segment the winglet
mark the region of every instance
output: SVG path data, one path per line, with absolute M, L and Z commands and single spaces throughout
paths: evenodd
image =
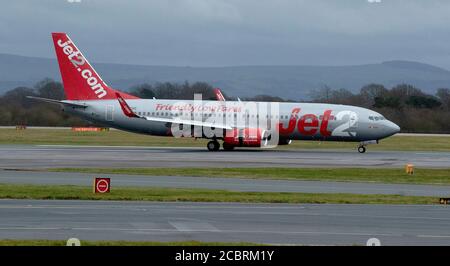
M 118 101 L 124 114 L 129 117 L 134 117 L 139 118 L 139 116 L 132 111 L 132 110 L 126 102 L 122 97 L 120 94 L 120 93 L 117 92 L 115 93 Z
M 218 102 L 219 101 L 223 101 L 225 102 L 226 100 L 221 91 L 219 88 L 215 88 L 214 91 Z

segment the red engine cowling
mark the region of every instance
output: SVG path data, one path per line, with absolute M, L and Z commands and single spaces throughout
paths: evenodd
M 227 130 L 225 136 L 223 140 L 225 144 L 229 146 L 242 147 L 258 147 L 267 146 L 268 142 L 268 139 L 270 135 L 268 131 L 257 128 L 246 128 L 244 129 L 237 129 Z

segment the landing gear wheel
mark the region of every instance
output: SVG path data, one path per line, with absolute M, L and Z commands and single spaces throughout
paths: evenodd
M 366 148 L 363 146 L 359 146 L 358 148 L 358 152 L 361 153 L 365 153 L 366 152 Z
M 224 150 L 229 151 L 233 150 L 234 148 L 234 146 L 224 142 L 223 145 L 222 144 Z
M 207 143 L 207 147 L 209 151 L 218 151 L 220 147 L 220 146 L 219 142 L 218 142 L 214 140 L 212 141 L 210 141 Z

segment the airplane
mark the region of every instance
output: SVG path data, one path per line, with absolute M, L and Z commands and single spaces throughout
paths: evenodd
M 218 101 L 143 99 L 114 89 L 107 85 L 66 33 L 51 33 L 67 100 L 57 100 L 28 96 L 33 99 L 61 105 L 63 111 L 95 123 L 125 131 L 158 136 L 179 136 L 182 130 L 181 137 L 193 137 L 210 139 L 206 146 L 209 151 L 220 151 L 220 141 L 224 150 L 232 150 L 236 147 L 274 147 L 278 145 L 287 145 L 296 140 L 345 141 L 358 143 L 357 151 L 364 154 L 367 145 L 376 143 L 399 132 L 400 127 L 377 112 L 364 108 L 346 105 L 314 103 L 276 103 L 233 101 L 226 101 L 219 89 L 215 90 Z M 248 122 L 255 119 L 257 124 Z M 273 141 L 276 145 L 268 145 Z

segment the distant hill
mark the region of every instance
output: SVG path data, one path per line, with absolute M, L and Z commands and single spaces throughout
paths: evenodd
M 313 89 L 317 89 L 326 85 L 332 88 L 346 88 L 352 91 L 357 91 L 363 86 L 370 83 L 381 83 L 388 87 L 401 83 L 407 83 L 418 87 L 428 93 L 434 93 L 437 88 L 444 87 L 450 87 L 450 71 L 430 65 L 416 62 L 404 61 L 389 61 L 384 63 L 347 66 L 242 66 L 220 67 L 191 67 L 151 66 L 99 63 L 93 63 L 95 68 L 109 85 L 119 89 L 126 90 L 133 85 L 144 83 L 167 82 L 204 81 L 221 88 L 229 95 L 245 97 L 260 94 L 265 94 L 297 100 L 308 98 L 308 93 Z M 60 81 L 60 74 L 55 60 L 51 59 L 0 54 L 0 94 L 17 86 L 31 86 L 46 77 Z

